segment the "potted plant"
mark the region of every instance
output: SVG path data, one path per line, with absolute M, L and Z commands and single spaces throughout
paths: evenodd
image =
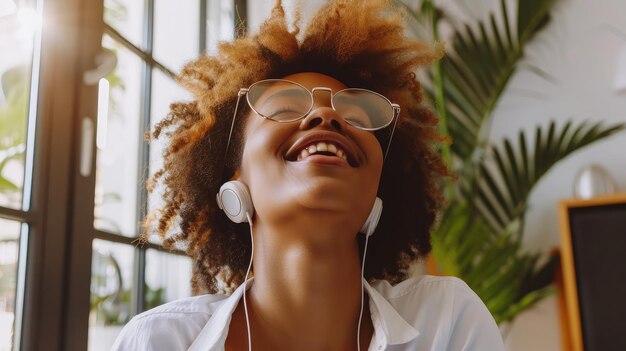
M 558 126 L 555 121 L 536 128 L 532 137 L 524 130 L 519 131 L 517 140 L 504 139 L 501 143 L 494 144 L 488 139 L 494 108 L 524 56 L 524 49 L 548 23 L 555 0 L 517 0 L 516 26 L 510 19 L 506 0 L 500 0 L 500 11 L 491 13 L 486 21 L 471 23 L 460 23 L 449 16 L 432 0 L 423 0 L 414 7 L 405 0 L 401 4 L 415 20 L 413 26 L 416 35 L 428 41 L 439 41 L 441 24 L 445 23 L 452 28 L 446 56 L 431 67 L 425 80 L 424 89 L 440 118 L 440 133 L 450 136 L 452 143 L 441 147 L 442 155 L 459 180 L 444 183 L 445 193 L 448 203 L 433 233 L 433 257 L 438 269 L 443 273 L 460 277 L 480 296 L 500 325 L 510 322 L 522 312 L 554 292 L 552 285 L 559 256 L 523 250 L 521 244 L 529 196 L 539 181 L 560 161 L 590 144 L 623 130 L 625 125 L 605 126 L 601 123 L 574 123 L 570 121 Z M 546 79 L 550 79 L 550 75 L 539 68 L 527 64 L 523 67 Z

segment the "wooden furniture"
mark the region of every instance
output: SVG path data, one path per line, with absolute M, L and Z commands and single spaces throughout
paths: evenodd
M 626 350 L 626 194 L 586 200 L 566 200 L 559 203 L 559 212 L 561 227 L 561 262 L 567 323 L 564 327 L 564 349 L 570 349 L 574 351 L 595 351 Z

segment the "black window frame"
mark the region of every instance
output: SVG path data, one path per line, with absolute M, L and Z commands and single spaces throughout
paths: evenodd
M 136 238 L 94 229 L 93 220 L 95 177 L 95 161 L 89 177 L 81 177 L 79 170 L 82 121 L 90 118 L 95 124 L 97 93 L 97 86 L 86 86 L 82 79 L 83 72 L 95 67 L 94 56 L 101 50 L 102 34 L 108 35 L 143 60 L 142 83 L 142 132 L 150 128 L 152 73 L 155 68 L 173 79 L 176 74 L 152 57 L 155 0 L 145 0 L 143 49 L 136 46 L 103 21 L 103 0 L 96 4 L 75 0 L 32 0 L 43 8 L 44 27 L 41 33 L 40 61 L 36 99 L 30 106 L 36 106 L 36 124 L 26 132 L 31 133 L 32 183 L 29 209 L 22 210 L 0 207 L 0 218 L 26 223 L 29 229 L 21 241 L 26 247 L 20 247 L 20 253 L 26 252 L 24 272 L 22 322 L 15 330 L 20 332 L 19 350 L 87 350 L 92 244 L 94 238 L 132 246 L 136 252 L 134 269 L 135 299 L 140 302 L 134 308 L 135 313 L 143 312 L 146 253 L 148 249 L 179 255 L 184 252 L 172 252 L 150 242 L 138 248 Z M 235 10 L 235 36 L 243 28 L 247 28 L 246 19 L 247 7 L 246 0 L 233 0 Z M 199 52 L 206 51 L 206 25 L 208 0 L 198 0 L 200 4 Z M 145 184 L 149 155 L 149 146 L 144 141 L 138 166 L 141 184 Z M 138 193 L 137 219 L 145 216 L 147 194 L 144 186 L 139 186 Z M 93 146 L 92 160 L 96 159 L 96 152 Z

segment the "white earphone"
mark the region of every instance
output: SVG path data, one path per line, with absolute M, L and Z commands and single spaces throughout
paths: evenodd
M 247 186 L 241 182 L 236 180 L 224 183 L 216 196 L 217 206 L 222 209 L 230 220 L 236 223 L 248 222 L 247 215 L 251 218 L 254 214 L 254 207 Z
M 254 214 L 254 207 L 247 186 L 239 181 L 235 180 L 224 183 L 216 196 L 218 207 L 223 210 L 229 219 L 236 223 L 248 222 L 247 215 L 251 218 Z M 374 204 L 370 213 L 359 232 L 369 236 L 373 234 L 381 217 L 382 209 L 382 200 L 376 196 Z

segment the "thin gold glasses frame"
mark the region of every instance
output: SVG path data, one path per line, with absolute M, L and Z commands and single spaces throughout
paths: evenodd
M 364 128 L 352 125 L 347 121 L 345 122 L 356 128 L 365 131 L 375 131 L 383 129 L 393 123 L 393 127 L 391 133 L 384 155 L 383 163 L 387 157 L 393 137 L 400 112 L 400 105 L 393 103 L 383 95 L 367 89 L 357 88 L 345 88 L 332 95 L 332 89 L 327 87 L 315 87 L 310 90 L 298 83 L 282 79 L 266 79 L 254 83 L 247 88 L 242 88 L 239 90 L 237 100 L 229 133 L 228 140 L 225 152 L 225 156 L 227 156 L 240 101 L 242 96 L 246 94 L 246 101 L 251 109 L 260 117 L 279 123 L 291 123 L 299 120 L 307 116 L 312 110 L 314 106 L 313 94 L 318 91 L 328 91 L 331 95 L 331 107 L 336 111 L 333 101 L 333 97 L 342 92 L 347 91 L 366 91 L 374 94 L 382 98 L 389 103 L 393 111 L 392 119 L 385 125 L 375 128 Z M 284 121 L 272 119 L 258 112 L 250 101 L 248 93 L 255 85 L 269 81 L 281 81 L 290 83 L 302 87 L 305 91 L 309 92 L 309 96 L 311 101 L 308 111 L 298 118 Z
M 337 112 L 334 101 L 334 98 L 341 93 L 358 91 L 370 93 L 381 98 L 388 103 L 389 107 L 393 110 L 392 114 L 394 114 L 390 120 L 384 125 L 373 128 L 369 128 L 353 125 L 355 127 L 362 130 L 371 131 L 381 130 L 391 124 L 395 116 L 395 110 L 400 108 L 399 105 L 393 103 L 383 95 L 367 89 L 357 88 L 345 88 L 333 94 L 331 88 L 325 87 L 313 87 L 310 91 L 305 87 L 299 83 L 283 79 L 265 79 L 252 84 L 248 89 L 244 88 L 240 89 L 240 95 L 243 90 L 245 92 L 247 103 L 254 112 L 260 116 L 280 123 L 287 123 L 296 121 L 305 117 L 310 113 L 314 106 L 314 93 L 318 91 L 325 91 L 331 94 L 331 107 Z M 266 116 L 255 109 L 252 102 L 250 100 L 250 94 L 246 94 L 256 86 L 268 82 L 270 83 L 275 82 L 285 82 L 300 87 L 302 90 L 307 92 L 309 96 L 309 109 L 299 117 L 287 120 L 277 120 L 270 117 Z M 352 125 L 348 120 L 347 123 Z

